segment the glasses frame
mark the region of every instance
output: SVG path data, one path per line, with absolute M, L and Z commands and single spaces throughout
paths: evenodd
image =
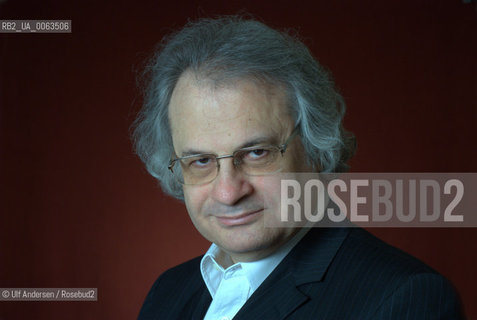
M 174 174 L 174 166 L 176 162 L 186 159 L 195 157 L 206 156 L 215 158 L 216 162 L 217 172 L 215 177 L 211 180 L 203 183 L 195 184 L 188 184 L 181 182 L 179 183 L 186 185 L 196 185 L 205 184 L 213 181 L 218 176 L 220 169 L 220 162 L 217 160 L 228 158 L 233 158 L 233 162 L 236 167 L 240 164 L 236 160 L 236 155 L 241 152 L 247 151 L 251 151 L 261 147 L 264 148 L 277 148 L 281 155 L 283 156 L 288 146 L 291 142 L 293 138 L 297 135 L 298 131 L 298 127 L 295 127 L 290 135 L 283 144 L 277 146 L 273 145 L 261 146 L 253 146 L 245 148 L 239 149 L 230 154 L 219 156 L 216 154 L 208 153 L 189 155 L 182 157 L 177 157 L 170 160 L 168 165 L 168 169 Z

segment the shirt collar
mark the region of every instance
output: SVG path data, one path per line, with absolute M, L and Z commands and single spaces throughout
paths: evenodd
M 230 257 L 217 246 L 213 243 L 203 257 L 200 264 L 201 273 L 205 283 L 213 299 L 225 272 L 237 269 L 242 269 L 250 284 L 252 294 L 276 267 L 300 240 L 302 239 L 309 229 L 304 227 L 295 235 L 284 245 L 275 252 L 263 259 L 251 262 L 242 262 L 233 264 Z M 225 265 L 231 265 L 226 270 L 216 261 L 221 261 Z

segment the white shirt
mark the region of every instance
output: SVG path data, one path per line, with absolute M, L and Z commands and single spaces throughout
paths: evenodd
M 231 258 L 226 254 L 216 245 L 212 244 L 202 259 L 200 265 L 201 273 L 205 283 L 212 297 L 212 302 L 205 316 L 204 320 L 228 320 L 233 318 L 253 293 L 291 250 L 303 237 L 309 229 L 303 228 L 297 234 L 278 250 L 271 255 L 261 260 L 250 262 L 241 262 L 233 264 Z M 231 265 L 225 269 L 216 261 L 223 261 L 225 265 Z

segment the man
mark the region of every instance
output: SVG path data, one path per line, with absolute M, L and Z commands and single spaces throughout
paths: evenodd
M 232 17 L 194 22 L 162 42 L 162 46 L 148 68 L 149 82 L 145 97 L 145 104 L 135 124 L 136 149 L 151 174 L 159 180 L 164 191 L 184 201 L 192 221 L 201 234 L 213 243 L 206 254 L 167 271 L 155 282 L 144 303 L 138 319 L 460 319 L 459 302 L 451 286 L 444 278 L 422 263 L 400 251 L 385 244 L 359 228 L 302 228 L 298 224 L 280 228 L 265 227 L 265 217 L 277 218 L 280 197 L 278 172 L 343 172 L 354 149 L 354 139 L 341 125 L 345 105 L 329 76 L 311 55 L 305 46 L 292 36 L 276 31 L 256 21 Z

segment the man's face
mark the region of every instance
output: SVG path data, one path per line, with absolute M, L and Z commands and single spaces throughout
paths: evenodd
M 256 141 L 261 141 L 259 145 L 279 145 L 284 143 L 294 129 L 294 123 L 288 112 L 285 93 L 281 90 L 250 81 L 240 80 L 225 86 L 215 88 L 205 81 L 199 81 L 191 73 L 185 73 L 179 80 L 174 90 L 169 107 L 169 113 L 175 154 L 180 157 L 187 153 L 213 153 L 219 155 L 227 155 Z M 243 261 L 252 261 L 265 257 L 274 251 L 290 238 L 298 228 L 265 228 L 264 223 L 264 214 L 275 214 L 279 207 L 279 183 L 269 183 L 271 176 L 248 176 L 235 167 L 231 158 L 219 159 L 220 167 L 218 175 L 212 182 L 200 185 L 185 185 L 183 190 L 186 205 L 190 216 L 195 226 L 202 235 L 228 253 L 234 262 Z M 283 172 L 306 171 L 301 141 L 296 137 L 291 141 L 283 158 Z

